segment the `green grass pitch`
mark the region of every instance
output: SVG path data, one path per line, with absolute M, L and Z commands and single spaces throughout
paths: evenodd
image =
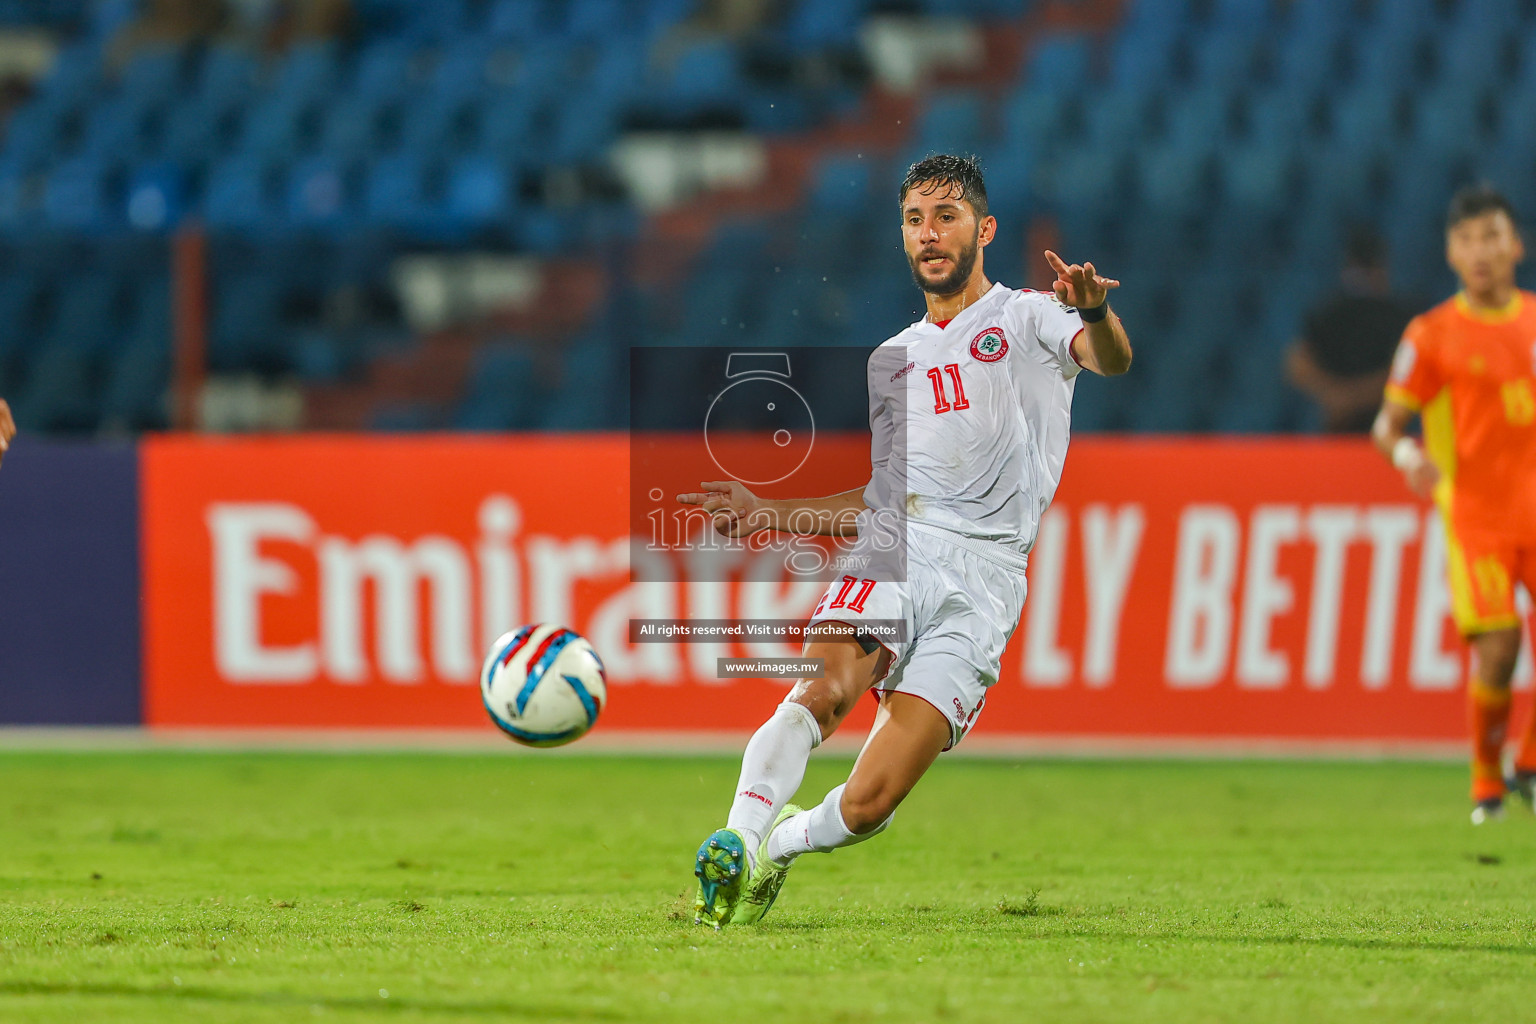
M 724 812 L 737 765 L 731 758 L 555 755 L 188 753 L 0 753 L 0 1021 L 849 1021 L 1518 1021 L 1536 1012 L 1536 821 L 1523 811 L 1480 831 L 1467 824 L 1461 767 L 1426 763 L 1014 761 L 944 758 L 917 789 L 887 834 L 863 846 L 800 861 L 772 914 L 758 927 L 713 932 L 692 923 L 691 854 Z M 802 795 L 814 799 L 847 774 L 847 760 L 816 758 Z

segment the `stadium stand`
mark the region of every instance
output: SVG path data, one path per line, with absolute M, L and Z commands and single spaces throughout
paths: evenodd
M 1043 283 L 1042 243 L 1095 262 L 1127 283 L 1115 301 L 1139 341 L 1137 373 L 1078 389 L 1079 430 L 1270 431 L 1311 427 L 1279 364 L 1308 299 L 1333 277 L 1346 223 L 1374 223 L 1390 241 L 1399 286 L 1424 297 L 1449 291 L 1436 225 L 1455 184 L 1486 176 L 1528 209 L 1536 200 L 1536 3 L 1511 0 L 795 0 L 733 22 L 704 0 L 355 0 L 333 35 L 296 33 L 255 43 L 231 29 L 179 39 L 134 32 L 151 6 L 128 0 L 0 1 L 0 30 L 46 30 L 59 44 L 50 66 L 7 115 L 0 144 L 0 392 L 12 396 L 26 430 L 129 431 L 166 426 L 171 320 L 169 238 L 197 224 L 209 236 L 211 370 L 295 382 L 306 394 L 304 426 L 394 429 L 614 428 L 625 424 L 624 352 L 630 345 L 872 345 L 917 315 L 921 303 L 898 260 L 891 204 L 904 163 L 938 149 L 980 154 L 1004 235 L 987 257 L 994 276 L 1018 285 Z M 465 291 L 431 301 L 402 287 L 402 259 L 510 259 L 541 268 L 511 302 L 481 301 L 484 260 L 454 277 Z M 907 93 L 881 64 L 879 31 L 892 25 L 977 46 L 970 58 L 927 69 Z M 647 193 L 644 161 L 669 160 L 698 174 L 673 194 Z

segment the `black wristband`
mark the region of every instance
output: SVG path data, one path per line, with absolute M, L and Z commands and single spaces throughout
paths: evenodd
M 1096 323 L 1104 320 L 1108 314 L 1109 308 L 1109 303 L 1107 299 L 1094 307 L 1078 309 L 1079 315 L 1084 323 Z

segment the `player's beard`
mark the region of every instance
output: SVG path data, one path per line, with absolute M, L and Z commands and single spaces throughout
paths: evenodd
M 928 293 L 939 295 L 951 295 L 961 291 L 972 274 L 979 251 L 979 227 L 971 241 L 963 247 L 956 257 L 954 270 L 942 278 L 935 280 L 926 279 L 922 274 L 921 267 L 922 254 L 908 257 L 911 271 L 915 282 L 919 288 Z

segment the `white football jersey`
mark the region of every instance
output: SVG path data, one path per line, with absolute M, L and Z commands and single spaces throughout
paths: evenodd
M 1047 292 L 1019 291 L 998 284 L 942 328 L 923 319 L 877 347 L 868 362 L 868 390 L 872 433 L 872 476 L 863 496 L 868 508 L 904 513 L 909 527 L 944 530 L 955 542 L 1008 565 L 1023 568 L 1061 476 L 1069 438 L 1071 401 L 1079 366 L 1069 351 L 1073 339 L 1084 327 L 1078 314 Z

